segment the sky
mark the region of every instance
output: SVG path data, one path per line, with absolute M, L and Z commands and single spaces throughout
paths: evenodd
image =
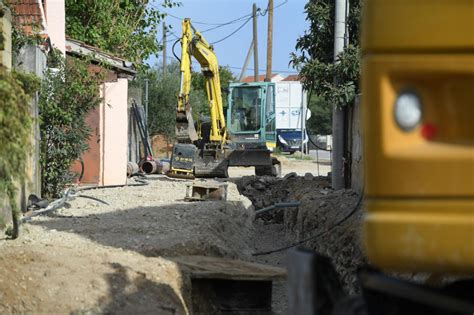
M 162 10 L 172 15 L 165 18 L 166 24 L 172 27 L 172 33 L 181 37 L 181 24 L 182 18 L 189 17 L 195 28 L 201 32 L 217 25 L 209 25 L 201 23 L 220 24 L 231 21 L 252 13 L 252 6 L 254 2 L 263 12 L 267 8 L 268 0 L 180 0 L 182 6 Z M 296 40 L 309 26 L 305 19 L 304 6 L 308 0 L 274 0 L 274 7 L 273 60 L 273 73 L 280 73 L 285 76 L 297 72 L 289 65 L 290 53 L 295 51 Z M 253 29 L 251 20 L 232 36 L 213 45 L 220 65 L 225 66 L 230 66 L 235 75 L 239 76 L 252 40 Z M 265 73 L 266 63 L 268 15 L 258 17 L 259 68 L 260 75 Z M 222 39 L 240 27 L 249 18 L 247 17 L 234 23 L 202 33 L 207 41 L 211 43 Z M 171 49 L 175 35 L 169 34 L 167 41 L 167 53 L 169 57 L 173 56 Z M 253 54 L 245 75 L 253 75 Z M 148 62 L 153 66 L 157 61 L 157 57 L 151 57 Z M 179 43 L 176 47 L 176 53 L 180 56 Z M 161 63 L 161 55 L 157 62 Z M 159 35 L 161 40 L 161 31 Z M 195 66 L 196 70 L 200 68 Z

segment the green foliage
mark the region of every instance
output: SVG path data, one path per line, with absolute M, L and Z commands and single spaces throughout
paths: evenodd
M 175 131 L 175 123 L 177 100 L 180 84 L 180 69 L 179 64 L 174 62 L 168 65 L 166 73 L 164 77 L 162 67 L 155 67 L 140 74 L 136 81 L 132 83 L 132 86 L 143 88 L 145 78 L 149 79 L 149 106 L 148 123 L 150 134 L 163 134 L 169 137 L 174 137 Z M 201 72 L 193 72 L 192 79 L 190 97 L 190 102 L 192 107 L 194 119 L 197 121 L 201 116 L 209 116 L 209 111 L 208 102 L 204 82 L 204 77 Z M 221 86 L 223 90 L 227 89 L 230 82 L 236 80 L 228 67 L 220 67 L 220 74 Z M 224 108 L 227 104 L 226 93 L 222 93 Z
M 227 106 L 227 96 L 226 92 L 229 86 L 229 83 L 237 81 L 232 72 L 227 66 L 219 66 L 219 73 L 222 92 L 223 106 L 225 109 Z M 204 108 L 200 108 L 199 112 L 208 112 L 207 98 L 205 90 L 205 83 L 204 85 L 205 80 L 204 75 L 200 72 L 194 72 L 192 80 L 192 89 L 195 91 L 202 91 L 203 96 L 205 101 L 204 104 Z
M 165 76 L 163 76 L 163 69 L 157 66 L 139 74 L 138 78 L 135 81 L 131 82 L 131 86 L 144 89 L 144 81 L 147 77 L 149 81 L 149 96 L 148 123 L 149 131 L 151 135 L 159 134 L 163 134 L 169 137 L 173 137 L 175 132 L 175 110 L 177 102 L 177 97 L 179 89 L 180 79 L 179 65 L 176 63 L 172 63 L 167 66 L 167 70 Z
M 16 189 L 14 183 L 24 181 L 27 159 L 30 148 L 30 143 L 32 120 L 30 109 L 31 94 L 33 94 L 39 86 L 39 79 L 33 75 L 15 72 L 11 73 L 7 72 L 4 68 L 0 67 L 0 110 L 0 139 L 2 139 L 2 144 L 0 147 L 0 194 L 9 198 L 10 204 L 13 210 L 14 221 L 15 223 L 19 212 L 16 203 Z
M 344 106 L 352 104 L 359 91 L 360 57 L 359 40 L 359 28 L 362 0 L 350 1 L 348 22 L 349 36 L 349 43 L 345 49 L 338 57 L 338 63 L 333 64 L 334 28 L 334 0 L 310 0 L 306 6 L 307 19 L 310 24 L 309 30 L 297 40 L 296 49 L 298 53 L 291 53 L 291 63 L 297 67 L 306 89 L 311 91 L 326 101 L 336 106 Z
M 50 60 L 54 60 L 55 68 L 49 68 L 46 72 L 41 91 L 39 104 L 40 112 L 40 129 L 41 137 L 40 160 L 42 171 L 42 194 L 48 198 L 57 197 L 67 184 L 71 182 L 74 176 L 69 168 L 75 160 L 79 159 L 83 152 L 88 149 L 87 142 L 90 135 L 90 129 L 84 121 L 90 110 L 97 106 L 100 102 L 99 85 L 101 78 L 101 74 L 89 74 L 87 61 L 73 58 L 67 60 L 60 58 L 56 52 Z
M 331 102 L 327 101 L 323 97 L 313 96 L 309 102 L 308 106 L 311 111 L 311 116 L 307 123 L 307 128 L 310 134 L 314 134 L 325 135 L 331 134 L 332 124 L 332 106 Z
M 132 0 L 66 0 L 66 32 L 68 36 L 125 58 L 131 61 L 138 63 L 161 50 L 161 46 L 157 40 L 157 36 L 160 24 L 164 16 L 152 1 Z M 163 0 L 161 7 L 168 8 L 179 4 L 173 0 Z

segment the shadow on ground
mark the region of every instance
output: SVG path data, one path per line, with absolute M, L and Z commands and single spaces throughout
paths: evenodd
M 149 257 L 163 256 L 200 255 L 239 258 L 247 257 L 251 251 L 248 246 L 252 228 L 251 210 L 246 210 L 239 200 L 234 202 L 209 202 L 178 204 L 171 204 L 155 207 L 141 207 L 98 213 L 93 213 L 77 216 L 67 216 L 59 214 L 49 217 L 45 220 L 32 221 L 29 224 L 43 227 L 48 230 L 54 230 L 77 234 L 100 244 L 128 250 L 132 250 Z
M 146 278 L 146 274 L 139 274 L 133 281 L 129 276 L 127 268 L 120 264 L 111 262 L 110 266 L 115 271 L 106 275 L 105 278 L 108 284 L 108 296 L 103 297 L 98 301 L 98 305 L 95 309 L 74 311 L 70 314 L 76 315 L 89 313 L 112 314 L 161 314 L 165 315 L 172 314 L 184 314 L 185 312 L 181 301 L 172 288 L 165 284 L 154 282 Z

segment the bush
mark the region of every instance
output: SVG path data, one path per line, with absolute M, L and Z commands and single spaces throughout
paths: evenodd
M 31 143 L 30 143 L 32 120 L 30 109 L 31 94 L 38 90 L 39 86 L 39 79 L 34 75 L 15 72 L 11 73 L 7 72 L 3 67 L 0 67 L 0 138 L 2 141 L 0 148 L 0 195 L 7 196 L 13 211 L 13 216 L 14 224 L 16 224 L 19 210 L 16 204 L 16 189 L 14 183 L 23 181 L 25 176 L 26 164 Z
M 40 114 L 40 132 L 41 136 L 40 161 L 42 172 L 42 195 L 49 198 L 57 197 L 67 184 L 72 182 L 74 175 L 70 170 L 72 163 L 81 157 L 82 153 L 88 149 L 87 143 L 91 131 L 85 122 L 86 115 L 101 102 L 99 91 L 101 75 L 91 74 L 88 70 L 89 62 L 73 58 L 66 60 L 55 53 L 49 59 L 55 61 L 46 72 L 41 91 L 39 104 Z

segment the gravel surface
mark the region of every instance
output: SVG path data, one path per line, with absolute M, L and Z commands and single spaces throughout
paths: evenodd
M 186 182 L 154 176 L 148 186 L 89 190 L 82 193 L 106 201 L 109 205 L 83 198 L 77 198 L 51 216 L 37 217 L 23 226 L 20 238 L 14 241 L 0 241 L 0 313 L 72 313 L 76 314 L 123 313 L 187 314 L 190 305 L 187 280 L 173 261 L 164 257 L 187 255 L 207 255 L 249 259 L 252 248 L 248 245 L 253 234 L 253 212 L 251 204 L 247 198 L 240 196 L 234 184 L 228 183 L 228 201 L 185 202 Z
M 186 185 L 189 181 L 169 179 L 158 175 L 149 177 L 149 185 L 145 186 L 87 190 L 81 194 L 101 199 L 109 204 L 83 198 L 76 198 L 50 216 L 36 217 L 21 227 L 21 236 L 15 241 L 0 240 L 0 313 L 97 314 L 187 314 L 191 313 L 190 280 L 173 260 L 174 256 L 191 255 L 202 255 L 234 258 L 276 266 L 285 267 L 286 253 L 282 252 L 266 256 L 253 257 L 252 253 L 290 244 L 293 239 L 289 236 L 287 226 L 281 222 L 271 222 L 255 218 L 255 213 L 251 202 L 246 196 L 241 196 L 234 182 L 251 169 L 231 170 L 227 201 L 185 202 Z M 292 161 L 282 157 L 283 175 L 294 171 L 301 175 L 309 171 L 317 176 L 317 165 L 312 161 Z M 273 293 L 274 314 L 287 314 L 287 306 L 285 281 L 274 282 Z

